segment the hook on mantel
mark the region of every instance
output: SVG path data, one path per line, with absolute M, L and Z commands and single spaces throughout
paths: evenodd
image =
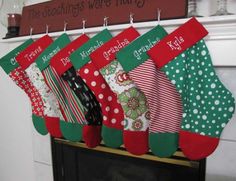
M 32 37 L 33 31 L 33 27 L 31 25 L 30 27 L 30 32 L 29 33 L 31 39 Z
M 65 20 L 64 23 L 64 32 L 65 34 L 67 30 L 67 26 L 68 24 Z
M 107 27 L 108 25 L 108 18 L 110 17 L 105 16 L 104 19 L 103 27 Z

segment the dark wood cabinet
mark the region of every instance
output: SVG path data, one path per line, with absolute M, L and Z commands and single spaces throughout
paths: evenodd
M 84 143 L 75 143 L 60 139 L 52 139 L 52 152 L 53 162 L 54 180 L 57 181 L 180 181 L 205 181 L 205 160 L 195 161 L 191 161 L 184 157 L 181 151 L 176 152 L 176 154 L 170 158 L 159 158 L 150 154 L 148 154 L 138 157 L 130 154 L 122 148 L 118 149 L 114 149 L 108 148 L 102 145 L 94 149 L 87 148 Z

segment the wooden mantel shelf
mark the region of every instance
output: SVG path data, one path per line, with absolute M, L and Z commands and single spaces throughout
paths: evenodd
M 229 15 L 227 16 L 219 16 L 205 17 L 201 17 L 197 18 L 208 30 L 210 34 L 208 38 L 209 39 L 236 39 L 236 15 Z M 163 27 L 170 31 L 173 30 L 188 20 L 188 18 L 183 18 L 185 19 L 180 19 L 164 20 L 160 23 Z M 153 21 L 148 22 L 134 23 L 133 26 L 138 29 L 148 29 L 152 28 L 157 25 L 157 22 Z M 0 43 L 7 43 L 23 41 L 29 38 L 29 36 L 21 36 L 23 37 L 19 37 L 8 39 L 4 39 L 0 40 Z M 130 24 L 119 24 L 121 25 L 116 25 L 108 26 L 107 28 L 111 31 L 119 31 L 126 28 L 130 26 Z M 85 29 L 85 33 L 91 33 L 93 34 L 98 32 L 104 29 L 103 25 L 102 27 L 97 27 L 89 28 Z M 83 31 L 82 29 L 75 29 L 77 30 L 73 30 L 67 31 L 68 36 L 69 35 L 79 35 L 84 32 Z M 59 32 L 48 33 L 51 37 L 56 37 L 60 36 L 63 31 Z M 36 34 L 38 35 L 33 35 L 32 38 L 35 39 L 39 38 L 44 34 Z
M 230 15 L 226 16 L 222 16 L 202 17 L 197 18 L 205 27 L 209 32 L 208 36 L 205 39 L 212 57 L 212 59 L 214 66 L 228 66 L 232 67 L 236 66 L 236 55 L 235 51 L 236 43 L 236 15 Z M 187 21 L 188 17 L 183 19 L 178 19 L 164 20 L 159 23 L 169 32 L 171 32 L 176 28 Z M 150 22 L 133 23 L 133 26 L 142 34 L 149 30 L 157 25 L 157 21 L 152 21 Z M 28 39 L 30 36 L 23 36 L 15 38 L 8 39 L 4 39 L 0 40 L 0 43 L 4 43 L 13 44 L 22 42 Z M 106 27 L 115 35 L 119 32 L 126 28 L 130 26 L 130 24 L 121 24 L 117 25 L 114 25 Z M 91 36 L 99 32 L 105 28 L 102 26 L 98 27 L 89 28 L 85 29 L 85 33 Z M 65 32 L 69 35 L 73 37 L 71 38 L 78 36 L 83 33 L 83 29 L 75 29 L 77 30 L 72 30 Z M 63 31 L 59 32 L 55 32 L 49 33 L 51 37 L 55 38 L 61 35 Z M 45 34 L 38 34 L 32 36 L 33 39 L 37 39 L 43 36 Z
M 141 159 L 149 160 L 154 161 L 171 164 L 184 166 L 188 167 L 197 168 L 199 165 L 200 161 L 204 161 L 203 160 L 197 161 L 192 161 L 186 158 L 180 150 L 176 151 L 172 157 L 168 158 L 160 158 L 154 155 L 150 152 L 149 152 L 146 154 L 139 156 L 134 155 L 130 153 L 125 150 L 123 145 L 119 148 L 116 149 L 107 147 L 102 143 L 98 146 L 94 148 L 89 148 L 84 144 L 86 143 L 78 142 L 71 142 L 67 140 L 58 138 L 54 138 L 55 142 L 62 144 L 68 145 L 74 147 L 78 147 L 86 149 L 94 150 L 96 151 L 103 152 L 120 155 L 130 157 Z

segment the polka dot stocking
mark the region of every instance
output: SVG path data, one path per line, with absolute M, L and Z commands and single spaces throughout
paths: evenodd
M 123 48 L 139 36 L 139 34 L 133 27 L 129 27 L 110 40 L 100 47 L 90 55 L 91 60 L 99 70 L 113 92 L 116 94 L 124 112 L 125 121 L 124 126 L 124 144 L 126 149 L 131 153 L 136 155 L 140 155 L 144 154 L 149 150 L 148 141 L 148 133 L 150 114 L 146 97 L 137 87 L 133 81 L 129 77 L 122 67 L 120 63 L 116 59 L 116 54 L 119 50 Z
M 121 106 L 117 101 L 117 96 L 112 92 L 100 73 L 99 72 L 96 68 L 91 61 L 76 72 L 80 73 L 79 74 L 94 93 L 101 106 L 103 115 L 102 137 L 105 144 L 110 147 L 115 148 L 120 147 L 123 143 L 123 131 L 124 115 L 123 110 Z
M 77 50 L 71 54 L 70 59 L 71 62 L 75 68 L 78 74 L 93 92 L 97 99 L 101 107 L 103 117 L 102 132 L 102 138 L 106 146 L 114 148 L 120 147 L 123 143 L 123 130 L 124 116 L 123 111 L 120 104 L 117 102 L 117 98 L 115 94 L 111 91 L 109 87 L 98 70 L 90 60 L 89 54 L 100 46 L 107 41 L 113 37 L 108 30 L 105 29 L 99 33 L 86 42 L 82 46 L 78 47 L 78 43 L 74 41 L 68 46 L 69 53 L 73 50 Z M 80 37 L 85 36 L 89 39 L 85 34 Z M 70 45 L 70 51 L 69 49 Z
M 209 53 L 204 40 L 200 40 L 181 54 L 165 65 L 161 69 L 175 86 L 181 95 L 183 106 L 183 115 L 180 134 L 180 146 L 184 154 L 189 158 L 195 160 L 204 158 L 212 153 L 217 147 L 221 133 L 228 122 L 231 118 L 235 109 L 235 101 L 231 93 L 226 89 L 217 76 L 214 70 Z M 154 47 L 149 53 L 152 58 L 156 61 L 159 61 L 155 55 L 158 51 L 158 47 Z

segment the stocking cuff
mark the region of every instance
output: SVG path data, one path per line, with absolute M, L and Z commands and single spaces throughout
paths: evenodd
M 197 21 L 196 18 L 191 18 L 191 19 L 177 29 L 167 36 L 161 40 L 161 41 L 148 51 L 148 55 L 152 58 L 158 67 L 160 68 L 167 64 L 170 61 L 183 52 L 188 48 L 189 48 L 195 44 L 203 38 L 208 34 L 208 31 L 204 28 L 202 24 Z
M 72 54 L 71 53 L 70 59 L 72 63 L 76 70 L 78 70 L 88 63 L 90 60 L 90 59 L 89 55 L 98 48 L 100 47 L 106 42 L 112 38 L 112 36 L 109 30 L 105 29 L 93 37 L 84 44 L 79 48 Z
M 39 39 L 29 46 L 19 54 L 16 58 L 16 59 L 19 64 L 24 70 L 28 68 L 38 57 L 53 41 L 48 35 L 46 35 Z
M 44 51 L 40 55 L 35 62 L 37 62 L 36 63 L 38 67 L 41 71 L 48 67 L 51 60 L 53 56 L 54 56 L 65 46 L 70 42 L 69 36 L 65 33 L 64 33 L 59 37 Z
M 50 63 L 51 66 L 54 67 L 54 68 L 60 77 L 64 72 L 65 72 L 72 67 L 72 64 L 69 58 L 70 54 L 72 54 L 72 53 L 86 42 L 90 39 L 89 38 L 87 35 L 83 34 L 75 40 L 69 44 L 55 55 L 52 59 Z
M 135 40 L 124 48 L 118 52 L 116 56 L 118 60 L 122 66 L 125 71 L 128 72 L 134 69 L 149 59 L 149 55 L 148 57 L 147 52 L 149 50 L 158 43 L 161 39 L 167 35 L 167 33 L 164 29 L 164 28 L 159 25 L 152 29 Z
M 98 69 L 100 69 L 107 65 L 116 58 L 116 53 L 126 46 L 135 39 L 139 36 L 139 33 L 132 27 L 130 27 L 126 29 L 106 43 L 99 48 L 97 50 L 90 54 L 91 59 Z
M 0 65 L 7 74 L 8 74 L 18 67 L 19 65 L 16 61 L 16 56 L 27 47 L 34 42 L 32 41 L 34 40 L 30 39 L 28 40 L 22 44 L 20 45 L 16 48 L 0 59 Z

